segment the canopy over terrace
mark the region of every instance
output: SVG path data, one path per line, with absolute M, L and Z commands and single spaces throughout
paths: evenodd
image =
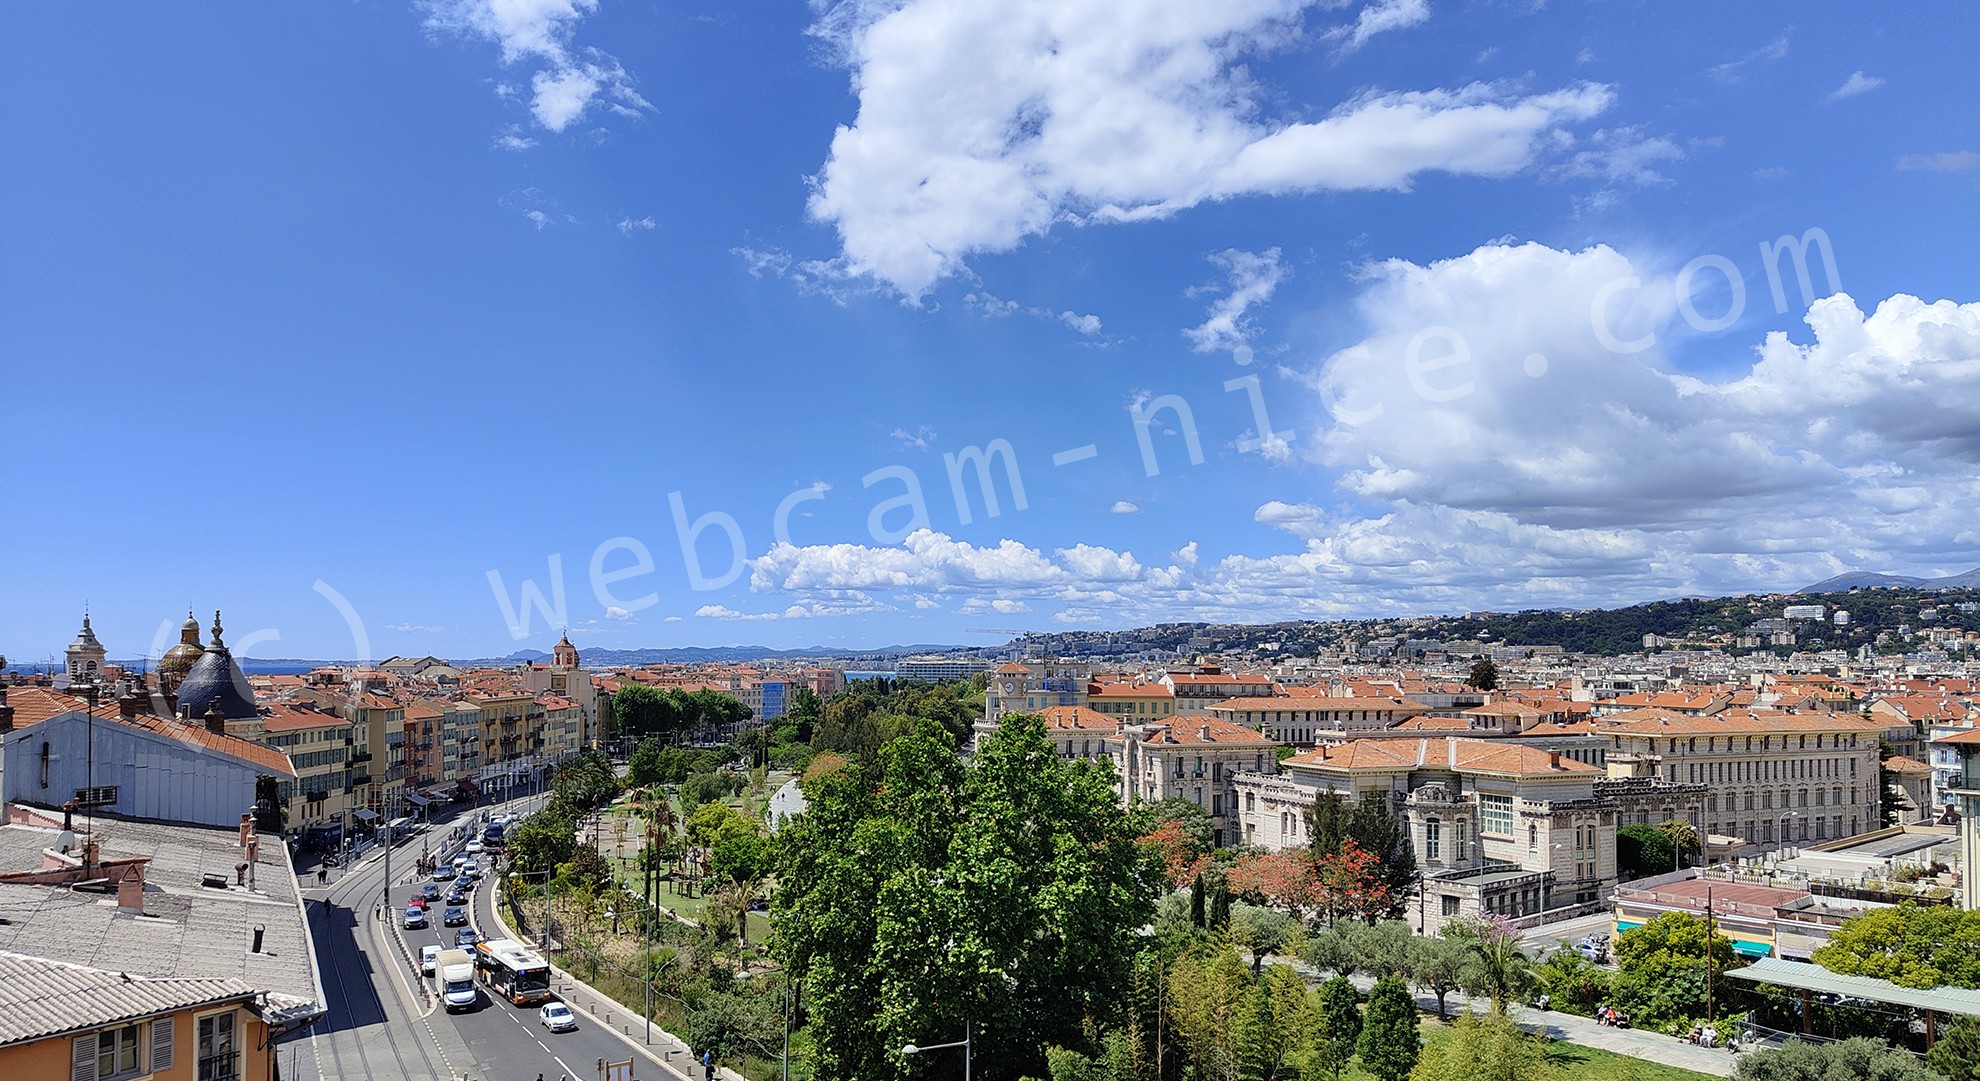
M 1942 986 L 1930 989 L 1917 989 L 1900 986 L 1879 978 L 1839 974 L 1813 963 L 1763 957 L 1748 965 L 1725 972 L 1726 977 L 1798 989 L 1803 1000 L 1802 1020 L 1803 1032 L 1807 1034 L 1810 1014 L 1806 1001 L 1812 993 L 1827 993 L 1917 1009 L 1924 1013 L 1926 1020 L 1926 1041 L 1928 1048 L 1934 1040 L 1937 1014 L 1946 1013 L 1980 1016 L 1980 990 Z

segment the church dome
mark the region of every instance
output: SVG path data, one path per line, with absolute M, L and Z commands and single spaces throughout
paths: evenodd
M 181 641 L 169 649 L 160 659 L 157 669 L 161 679 L 182 680 L 205 651 L 200 641 L 200 627 L 190 613 L 182 626 Z
M 217 611 L 210 643 L 196 659 L 178 689 L 176 708 L 179 716 L 199 720 L 216 704 L 224 718 L 231 719 L 249 718 L 257 714 L 253 693 L 244 673 L 223 644 L 219 615 Z

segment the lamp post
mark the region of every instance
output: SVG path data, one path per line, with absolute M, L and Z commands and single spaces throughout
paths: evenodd
M 1798 816 L 1798 812 L 1788 811 L 1783 814 L 1781 821 L 1781 838 L 1782 848 L 1786 847 L 1790 840 L 1790 821 Z
M 963 1040 L 932 1045 L 920 1046 L 909 1044 L 903 1047 L 902 1052 L 903 1056 L 909 1056 L 924 1052 L 959 1047 L 964 1049 L 965 1059 L 964 1081 L 970 1081 L 972 1065 L 971 1056 L 971 1031 L 969 1023 L 965 1022 L 965 1035 Z

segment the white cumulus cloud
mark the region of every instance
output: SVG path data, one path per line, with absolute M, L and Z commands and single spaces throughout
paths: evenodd
M 1246 316 L 1249 310 L 1268 301 L 1288 274 L 1278 247 L 1260 252 L 1227 249 L 1209 256 L 1210 261 L 1225 271 L 1227 283 L 1224 293 L 1213 302 L 1204 323 L 1182 331 L 1196 352 L 1234 350 L 1245 345 L 1256 331 Z
M 1841 86 L 1827 96 L 1827 101 L 1834 102 L 1867 93 L 1883 85 L 1885 80 L 1880 77 L 1867 75 L 1864 71 L 1859 70 L 1852 73 Z
M 1497 178 L 1526 168 L 1570 126 L 1602 112 L 1614 97 L 1609 88 L 1587 82 L 1535 94 L 1492 82 L 1403 92 L 1366 90 L 1317 118 L 1273 112 L 1274 89 L 1254 83 L 1247 59 L 1299 43 L 1299 21 L 1314 0 L 1230 0 L 1223 2 L 1104 0 L 1072 5 L 1055 0 L 850 0 L 824 8 L 813 30 L 850 69 L 860 105 L 854 122 L 838 129 L 809 201 L 810 216 L 838 229 L 846 272 L 876 279 L 917 300 L 973 253 L 1007 251 L 1056 224 L 1160 219 L 1208 200 L 1321 191 L 1405 189 L 1426 170 Z M 1394 28 L 1410 7 L 1384 0 L 1370 27 Z

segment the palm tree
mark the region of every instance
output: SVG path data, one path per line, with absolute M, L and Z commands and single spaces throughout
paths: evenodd
M 1657 828 L 1673 846 L 1673 871 L 1677 870 L 1687 856 L 1699 849 L 1700 838 L 1693 822 L 1684 818 L 1673 818 L 1665 820 Z

